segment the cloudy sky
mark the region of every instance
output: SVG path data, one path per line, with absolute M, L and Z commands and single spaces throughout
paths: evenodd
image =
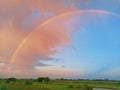
M 7 77 L 29 78 L 33 78 L 41 76 L 48 76 L 52 78 L 62 78 L 60 77 L 69 78 L 91 78 L 89 79 L 99 78 L 120 79 L 120 72 L 119 74 L 120 68 L 120 0 L 0 0 L 0 75 Z

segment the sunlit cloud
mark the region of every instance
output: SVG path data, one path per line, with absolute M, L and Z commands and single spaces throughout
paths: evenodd
M 39 61 L 51 61 L 55 60 L 54 55 L 55 55 L 61 51 L 57 48 L 62 48 L 70 46 L 72 41 L 72 36 L 77 30 L 74 28 L 78 25 L 80 25 L 79 27 L 89 24 L 99 22 L 101 21 L 101 17 L 103 17 L 108 15 L 119 16 L 119 15 L 114 13 L 102 10 L 82 10 L 77 7 L 76 6 L 77 2 L 82 2 L 82 0 L 76 0 L 76 3 L 71 0 L 67 1 L 63 0 L 52 0 L 48 4 L 48 0 L 35 0 L 37 1 L 29 0 L 1 0 L 0 3 L 0 71 L 4 74 L 6 75 L 7 73 L 11 76 L 23 76 L 23 77 L 28 75 L 33 76 L 46 75 L 53 76 L 73 76 L 77 73 L 73 69 L 65 67 L 53 66 L 48 65 L 41 62 Z M 23 75 L 20 75 L 23 70 L 27 72 Z M 88 18 L 86 20 L 82 18 L 84 15 Z M 87 0 L 87 3 L 91 1 Z M 81 18 L 83 19 L 77 19 L 81 17 Z M 37 74 L 35 75 L 33 73 L 33 72 Z M 57 73 L 52 73 L 52 72 L 56 72 Z M 83 73 L 85 72 L 80 72 Z
M 75 71 L 71 69 L 66 68 L 57 66 L 47 66 L 45 67 L 37 66 L 35 67 L 37 74 L 38 72 L 40 76 L 45 76 L 58 77 L 71 77 L 79 74 Z
M 67 13 L 60 15 L 57 16 L 53 18 L 48 20 L 41 24 L 35 29 L 28 34 L 23 40 L 17 48 L 11 57 L 10 63 L 17 65 L 17 67 L 21 66 L 22 64 L 22 67 L 28 67 L 32 65 L 34 66 L 38 60 L 46 60 L 46 58 L 50 60 L 52 59 L 49 57 L 59 52 L 56 48 L 59 47 L 63 46 L 70 45 L 70 44 L 72 40 L 71 35 L 75 32 L 73 28 L 72 30 L 70 26 L 75 27 L 76 23 L 77 23 L 77 19 L 74 18 L 74 20 L 72 19 L 75 15 L 78 16 L 86 14 L 91 15 L 91 19 L 87 18 L 89 19 L 85 21 L 83 20 L 82 19 L 80 25 L 89 24 L 87 23 L 92 22 L 93 23 L 97 21 L 97 18 L 93 18 L 96 16 L 94 15 L 101 14 L 106 15 L 110 14 L 112 15 L 116 15 L 116 14 L 105 11 L 97 10 L 87 10 L 83 11 L 81 10 L 77 10 L 79 11 L 75 11 Z
M 50 40 L 49 39 L 50 36 L 47 37 L 47 33 L 42 32 L 40 37 L 36 38 L 37 41 L 30 40 L 30 47 L 24 47 L 28 49 L 27 50 L 31 48 L 30 52 L 25 49 L 25 53 L 24 50 L 21 54 L 23 55 L 21 57 L 19 56 L 19 60 L 17 60 L 16 59 L 17 63 L 14 63 L 14 65 L 10 63 L 11 57 L 19 45 L 29 32 L 37 26 L 42 22 L 44 22 L 44 20 L 46 20 L 58 14 L 69 11 L 69 10 L 73 10 L 74 7 L 68 5 L 64 5 L 64 1 L 58 0 L 60 1 L 52 0 L 49 4 L 47 0 L 41 0 L 37 1 L 29 0 L 23 1 L 25 0 L 1 0 L 0 3 L 0 54 L 1 70 L 4 68 L 4 73 L 9 73 L 9 75 L 15 75 L 16 70 L 15 69 L 16 65 L 17 67 L 17 64 L 21 72 L 23 66 L 27 71 L 31 70 L 31 72 L 34 65 L 34 60 L 32 59 L 38 60 L 38 58 L 41 60 L 54 60 L 47 54 L 52 53 L 56 53 L 56 51 L 51 49 L 52 50 L 47 51 L 48 48 L 55 45 L 57 46 L 57 43 L 61 43 L 62 41 L 67 42 L 62 39 L 61 38 L 60 42 L 56 40 L 54 44 L 54 42 L 54 41 L 51 36 Z M 64 33 L 65 32 L 62 32 L 58 31 L 54 33 L 55 30 L 53 30 L 50 35 L 54 35 L 59 33 L 65 37 L 62 38 L 66 37 Z M 33 58 L 33 56 L 37 53 L 35 52 L 39 52 L 39 50 L 42 50 L 40 54 Z M 45 42 L 44 45 L 45 45 L 44 48 L 40 46 L 41 42 Z M 36 44 L 35 48 L 32 49 L 31 47 L 33 44 L 31 43 L 36 43 Z M 36 42 L 38 41 L 38 38 L 42 38 L 40 42 Z M 50 41 L 52 41 L 53 41 L 53 44 L 51 42 L 49 47 L 49 41 Z M 30 61 L 28 60 L 29 58 L 30 60 Z M 18 63 L 19 63 L 20 63 L 19 66 Z M 25 65 L 23 64 L 24 62 L 25 64 Z M 28 54 L 29 56 L 26 55 Z M 17 59 L 18 59 L 18 57 L 16 58 Z M 17 72 L 19 71 L 18 69 Z M 46 43 L 45 41 L 46 39 Z M 39 49 L 39 45 L 40 47 Z M 33 62 L 33 66 L 32 64 Z M 55 34 L 52 34 L 53 33 Z M 57 36 L 56 37 L 57 39 Z M 24 55 L 23 53 L 24 52 Z M 20 62 L 21 60 L 21 63 Z M 4 66 L 3 65 L 4 63 Z

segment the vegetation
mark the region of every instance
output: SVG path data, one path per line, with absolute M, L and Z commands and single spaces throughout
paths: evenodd
M 0 90 L 94 90 L 91 88 L 114 88 L 120 90 L 120 81 L 109 80 L 105 79 L 106 80 L 84 80 L 80 79 L 76 80 L 66 79 L 59 79 L 53 80 L 48 77 L 40 77 L 36 79 L 20 79 L 12 78 L 4 79 L 0 79 Z
M 8 83 L 12 83 L 16 82 L 17 79 L 13 77 L 9 78 L 5 81 Z
M 32 85 L 32 81 L 28 80 L 25 82 L 25 85 Z
M 36 80 L 39 82 L 43 82 L 48 83 L 50 81 L 49 77 L 40 77 Z
M 7 87 L 5 81 L 2 79 L 0 79 L 0 90 L 7 90 Z

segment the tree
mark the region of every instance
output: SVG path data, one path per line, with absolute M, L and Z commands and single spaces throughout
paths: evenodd
M 36 80 L 39 82 L 43 82 L 44 81 L 44 77 L 40 77 Z
M 45 83 L 48 83 L 50 81 L 49 77 L 45 77 L 44 80 Z
M 14 82 L 16 82 L 17 79 L 13 77 L 7 79 L 7 83 Z
M 49 77 L 40 77 L 36 80 L 39 82 L 43 82 L 48 83 L 50 81 Z

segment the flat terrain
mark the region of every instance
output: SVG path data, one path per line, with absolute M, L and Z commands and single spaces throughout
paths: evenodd
M 99 81 L 83 80 L 51 80 L 51 81 L 47 83 L 34 81 L 29 81 L 27 84 L 25 80 L 21 80 L 19 81 L 14 82 L 10 83 L 7 83 L 6 85 L 8 89 L 9 90 L 81 90 L 80 88 L 85 85 L 90 87 L 94 87 L 95 89 L 95 87 L 100 88 L 113 88 L 119 90 L 120 90 L 120 82 L 118 81 Z

